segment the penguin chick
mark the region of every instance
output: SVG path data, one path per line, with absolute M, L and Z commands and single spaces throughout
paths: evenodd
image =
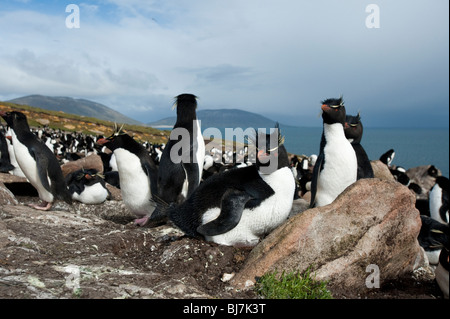
M 13 147 L 17 162 L 26 177 L 33 186 L 38 191 L 39 197 L 42 201 L 41 205 L 30 205 L 31 207 L 41 210 L 49 210 L 52 206 L 54 200 L 63 200 L 70 204 L 72 200 L 62 173 L 62 171 L 56 157 L 48 148 L 45 144 L 40 141 L 36 135 L 31 132 L 25 114 L 16 111 L 10 112 L 1 111 L 0 114 L 10 127 Z
M 124 203 L 132 212 L 136 214 L 139 218 L 135 220 L 135 225 L 143 226 L 147 224 L 155 208 L 154 203 L 152 199 L 157 190 L 157 170 L 154 162 L 146 149 L 139 143 L 127 134 L 122 131 L 123 127 L 119 129 L 116 126 L 112 135 L 107 138 L 103 138 L 96 141 L 100 145 L 104 145 L 110 149 L 113 153 L 116 161 L 119 174 L 120 183 L 120 187 Z

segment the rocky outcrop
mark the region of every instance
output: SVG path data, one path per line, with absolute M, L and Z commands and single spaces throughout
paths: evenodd
M 100 156 L 96 154 L 92 154 L 85 157 L 75 161 L 72 161 L 62 165 L 61 168 L 64 176 L 66 176 L 71 173 L 78 170 L 83 169 L 96 169 L 99 173 L 103 173 L 103 164 L 102 160 Z
M 379 160 L 373 160 L 372 162 L 371 160 L 371 165 L 374 172 L 374 177 L 377 178 L 388 181 L 394 181 L 395 179 L 388 167 L 388 166 Z
M 99 205 L 87 205 L 79 203 L 68 205 L 64 202 L 57 202 L 50 211 L 38 211 L 25 205 L 32 198 L 21 198 L 19 205 L 0 205 L 0 299 L 10 298 L 43 299 L 86 298 L 94 299 L 133 298 L 169 299 L 174 298 L 255 298 L 251 292 L 234 293 L 221 279 L 224 273 L 235 273 L 249 252 L 185 237 L 181 231 L 169 225 L 163 225 L 152 228 L 140 228 L 133 225 L 134 214 L 127 211 L 122 202 L 108 201 Z
M 14 205 L 18 203 L 18 202 L 13 193 L 7 188 L 6 187 L 3 182 L 0 181 L 0 205 Z
M 368 289 L 365 280 L 376 270 L 381 284 L 409 272 L 424 263 L 423 251 L 419 245 L 417 239 L 421 225 L 419 214 L 415 207 L 415 197 L 408 188 L 395 181 L 383 181 L 379 179 L 362 179 L 350 186 L 330 205 L 308 210 L 293 217 L 274 231 L 257 246 L 252 251 L 243 268 L 232 280 L 233 285 L 241 288 L 254 282 L 255 278 L 269 271 L 304 271 L 311 266 L 315 269 L 316 279 L 329 281 L 330 287 L 357 293 Z
M 382 282 L 387 278 L 414 268 L 414 256 L 420 256 L 411 238 L 416 231 L 416 211 L 411 209 L 411 195 L 398 182 L 366 181 L 357 182 L 332 204 L 318 209 L 307 209 L 308 202 L 303 200 L 294 201 L 292 217 L 253 249 L 223 246 L 184 236 L 182 232 L 168 224 L 150 228 L 139 228 L 133 225 L 134 215 L 128 211 L 120 199 L 109 200 L 99 205 L 88 205 L 74 202 L 71 206 L 58 200 L 49 212 L 37 211 L 26 205 L 39 199 L 35 196 L 17 196 L 18 204 L 0 203 L 0 298 L 227 298 L 257 298 L 252 289 L 233 289 L 240 283 L 254 279 L 255 275 L 270 269 L 304 269 L 310 262 L 316 265 L 317 277 L 331 280 L 333 296 L 336 291 L 345 291 L 344 297 L 358 285 L 364 285 L 364 280 L 371 274 L 365 272 L 367 264 L 378 265 Z M 18 185 L 23 188 L 27 181 L 3 176 L 8 187 Z M 407 292 L 402 298 L 411 298 L 415 292 Z M 378 208 L 374 210 L 372 204 L 378 198 Z M 391 298 L 391 295 L 380 292 L 382 298 Z M 434 282 L 421 279 L 420 284 Z M 372 291 L 362 295 L 371 297 Z
M 422 165 L 424 166 L 419 166 L 411 168 L 406 171 L 407 176 L 410 178 L 410 182 L 419 185 L 421 188 L 421 193 L 417 195 L 417 199 L 428 199 L 429 193 L 431 189 L 436 183 L 436 177 L 442 175 L 441 171 L 433 165 Z

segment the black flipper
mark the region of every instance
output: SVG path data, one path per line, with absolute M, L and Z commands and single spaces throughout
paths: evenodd
M 157 183 L 157 177 L 156 168 L 151 165 L 150 163 L 144 162 L 143 164 L 142 162 L 142 167 L 147 176 L 148 176 L 150 189 L 152 194 L 152 196 L 154 196 L 158 194 Z
M 43 186 L 48 192 L 52 192 L 48 177 L 49 175 L 48 169 L 49 165 L 47 158 L 43 156 L 37 156 L 34 151 L 33 148 L 29 148 L 29 151 L 33 158 L 35 159 L 37 168 L 38 175 Z
M 311 182 L 311 193 L 310 208 L 313 208 L 315 204 L 315 199 L 317 191 L 317 187 L 319 174 L 322 169 L 322 166 L 324 158 L 324 154 L 320 153 L 317 159 L 313 170 L 313 174 Z
M 202 225 L 197 228 L 197 232 L 205 236 L 213 236 L 222 234 L 227 232 L 236 227 L 240 220 L 244 209 L 246 204 L 252 197 L 246 192 L 234 189 L 230 189 L 223 195 L 221 203 L 221 211 L 219 216 L 214 220 L 206 224 Z

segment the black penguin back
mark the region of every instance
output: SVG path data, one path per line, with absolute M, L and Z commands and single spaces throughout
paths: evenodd
M 196 111 L 197 105 L 197 99 L 196 95 L 184 93 L 177 96 L 175 104 L 177 112 L 177 120 L 174 128 L 180 127 L 184 127 L 190 131 L 192 131 L 192 125 L 193 125 L 192 121 L 197 119 Z
M 194 125 L 197 118 L 196 112 L 197 106 L 197 97 L 192 94 L 185 93 L 177 96 L 174 104 L 177 112 L 177 119 L 171 134 L 170 138 L 163 151 L 159 165 L 158 180 L 158 197 L 164 202 L 168 204 L 173 203 L 180 203 L 185 200 L 182 192 L 185 181 L 189 178 L 188 174 L 192 176 L 199 175 L 196 165 L 189 165 L 194 163 L 195 155 L 195 150 L 194 143 L 197 136 L 194 134 Z M 195 188 L 195 184 L 199 184 L 198 177 L 192 185 L 188 185 L 188 191 L 187 196 L 189 196 Z M 189 136 L 177 134 L 179 127 L 188 130 Z M 173 148 L 182 145 L 177 151 Z M 185 143 L 187 137 L 190 144 Z M 177 157 L 176 161 L 172 156 Z M 201 132 L 195 132 L 197 134 L 201 134 Z
M 36 162 L 32 165 L 36 165 L 38 173 L 41 183 L 48 191 L 52 193 L 55 199 L 62 200 L 68 203 L 72 203 L 72 199 L 67 187 L 60 165 L 54 153 L 34 134 L 30 130 L 25 114 L 16 111 L 12 112 L 2 113 L 1 115 L 11 127 L 14 131 L 19 142 L 27 147 L 30 154 Z
M 95 169 L 82 169 L 73 172 L 67 175 L 65 179 L 68 186 L 69 191 L 72 195 L 75 192 L 81 194 L 84 190 L 86 186 L 91 186 L 97 183 L 99 183 L 106 188 L 105 180 L 98 175 L 99 172 Z
M 273 190 L 261 177 L 255 165 L 237 169 L 232 169 L 219 173 L 215 174 L 204 181 L 186 201 L 179 205 L 173 205 L 168 208 L 167 215 L 173 223 L 189 236 L 195 237 L 202 236 L 196 231 L 202 222 L 202 217 L 205 212 L 212 208 L 220 208 L 223 196 L 231 189 L 242 191 L 250 195 L 252 199 L 248 201 L 245 207 L 250 209 L 259 206 L 263 200 L 274 194 Z
M 142 169 L 148 177 L 151 191 L 152 195 L 157 194 L 157 169 L 156 165 L 154 161 L 148 152 L 143 145 L 139 143 L 126 133 L 122 132 L 122 128 L 115 128 L 115 132 L 107 138 L 100 139 L 96 142 L 101 145 L 104 145 L 112 151 L 121 148 L 126 150 L 138 157 L 140 161 Z
M 8 148 L 8 142 L 5 137 L 1 129 L 0 131 L 0 172 L 2 172 L 6 173 L 14 169 L 15 167 L 11 164 L 9 151 Z
M 344 128 L 344 132 L 347 139 L 349 139 L 354 150 L 357 158 L 357 162 L 358 166 L 357 171 L 357 179 L 368 178 L 373 178 L 374 174 L 373 169 L 368 156 L 364 148 L 360 143 L 362 139 L 363 131 L 363 125 L 360 119 L 360 113 L 356 116 L 346 115 L 346 122 Z

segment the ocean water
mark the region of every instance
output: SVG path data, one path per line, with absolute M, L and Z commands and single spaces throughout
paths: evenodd
M 395 150 L 395 156 L 392 164 L 403 167 L 406 169 L 424 165 L 434 165 L 441 170 L 443 176 L 449 177 L 449 129 L 410 129 L 388 128 L 364 128 L 363 137 L 361 143 L 369 157 L 370 160 L 377 160 L 382 154 L 391 149 Z M 285 137 L 285 146 L 288 152 L 300 155 L 304 155 L 319 154 L 322 129 L 321 127 L 298 127 L 280 126 L 281 132 Z M 225 137 L 224 128 L 219 128 L 223 135 Z
M 403 166 L 406 169 L 424 165 L 433 165 L 440 169 L 444 176 L 449 177 L 449 129 L 408 129 L 386 128 L 364 128 L 363 136 L 361 143 L 369 157 L 370 160 L 376 160 L 384 153 L 390 149 L 394 149 L 395 155 L 392 165 Z M 318 154 L 320 150 L 320 141 L 322 132 L 322 128 L 311 128 L 281 127 L 281 132 L 286 136 L 285 143 L 286 148 L 290 153 L 307 155 Z

